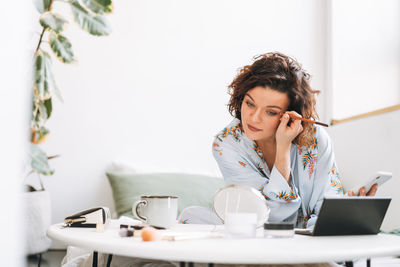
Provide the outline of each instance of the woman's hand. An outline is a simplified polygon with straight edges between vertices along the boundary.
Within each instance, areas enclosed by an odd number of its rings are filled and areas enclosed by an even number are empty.
[[[281,121],[277,129],[275,136],[277,144],[277,146],[283,145],[284,146],[289,146],[291,143],[296,137],[298,135],[302,132],[303,128],[301,122],[303,121],[299,120],[293,120],[291,124],[289,125],[288,125],[290,118],[288,114],[292,114],[299,117],[303,117],[301,115],[294,111],[288,111],[281,117]]]
[[[300,120],[295,120],[288,126],[289,118],[289,114],[284,114],[281,119],[281,121],[279,125],[275,135],[277,148],[276,153],[275,161],[274,165],[279,171],[288,183],[290,184],[290,153],[291,143],[296,136],[303,130]],[[289,111],[291,112],[286,112],[297,116],[302,117],[294,111]]]
[[[377,192],[378,184],[374,184],[366,194],[366,192],[364,187],[362,187],[359,189],[359,193],[358,196],[375,196],[376,192]],[[350,191],[346,194],[349,196],[355,196],[354,192],[352,191]]]

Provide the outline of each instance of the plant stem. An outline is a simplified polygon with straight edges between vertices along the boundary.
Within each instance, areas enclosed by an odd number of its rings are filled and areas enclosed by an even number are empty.
[[[36,55],[40,47],[42,40],[43,34],[44,36],[45,28],[43,27],[42,33],[41,33],[39,41],[36,49],[35,54]]]
[[[42,44],[42,39],[46,29],[43,27],[42,33],[41,33],[39,41],[34,55],[36,55],[38,51],[40,48],[41,42]],[[53,2],[55,0],[50,0],[48,11],[51,11]]]

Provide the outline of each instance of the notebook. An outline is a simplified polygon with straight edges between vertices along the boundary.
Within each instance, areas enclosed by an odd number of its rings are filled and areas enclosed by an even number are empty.
[[[295,229],[295,234],[303,234],[317,236],[348,235],[370,235],[377,234],[379,231],[392,197],[360,197],[340,197],[324,198],[316,223],[313,229]]]

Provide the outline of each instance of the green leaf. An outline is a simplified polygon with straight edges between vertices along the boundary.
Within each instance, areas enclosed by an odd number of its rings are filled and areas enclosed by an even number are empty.
[[[38,104],[39,118],[40,120],[44,122],[45,121],[49,118],[47,111],[47,107],[45,105],[45,101],[51,100],[51,98],[48,99],[44,101],[41,101],[41,100],[36,104]]]
[[[45,175],[50,175],[54,174],[54,170],[50,168],[49,163],[48,165],[47,155],[36,145],[31,144],[31,149],[30,153],[31,159],[31,166],[33,170],[37,173]]]
[[[50,4],[50,0],[33,0],[34,4],[39,12],[40,13],[42,14],[43,13],[49,10]]]
[[[52,98],[50,98],[44,101],[44,106],[46,110],[47,118],[48,119],[49,119],[52,113]]]
[[[35,57],[34,74],[34,93],[37,98],[43,101],[51,98],[53,93],[59,98],[61,102],[63,101],[59,90],[55,82],[54,77],[51,70],[51,59],[48,53],[42,50],[39,50]]]
[[[53,79],[53,75],[51,69],[51,59],[47,52],[42,51],[44,50],[39,50],[36,55],[35,62],[35,71],[34,76],[35,80],[34,85],[34,93],[37,98],[41,100],[45,100],[51,98],[51,87],[56,86],[52,83]]]
[[[81,0],[82,3],[91,11],[96,14],[101,15],[108,14],[112,13],[113,9],[113,7],[112,0]]]
[[[34,144],[39,144],[43,143],[46,139],[48,135],[50,132],[47,128],[43,127],[40,127],[39,130],[36,130],[32,129],[31,143]]]
[[[49,117],[50,117],[51,113],[51,98],[48,100],[44,101],[37,99],[39,98],[34,98],[33,107],[32,117],[31,122],[31,126],[33,133],[31,134],[33,134],[40,131],[44,132],[45,131],[41,130]],[[35,142],[31,141],[36,144],[36,140],[39,140],[40,135],[36,135],[38,136],[32,136],[32,140],[35,140]],[[48,105],[48,107],[45,106]],[[47,129],[46,132],[48,132]]]
[[[35,118],[38,116],[39,110],[39,104],[40,106],[39,102],[40,100],[36,97],[34,95],[33,99],[32,104],[33,102],[32,109],[32,114],[35,119],[33,120],[39,120],[39,118]]]
[[[74,19],[77,24],[84,30],[93,35],[100,36],[108,35],[111,31],[111,27],[106,19],[100,16],[96,16],[91,14],[82,6],[81,6],[77,0],[70,0],[71,7]]]
[[[39,21],[41,25],[42,26],[46,29],[50,29],[52,31],[56,33],[59,33],[63,31],[68,23],[69,22],[60,15],[48,11],[41,15]]]
[[[72,46],[69,40],[64,36],[60,34],[58,34],[50,33],[49,38],[49,43],[52,50],[60,61],[64,63],[71,63],[74,59],[74,55],[72,50]]]
[[[35,108],[32,115],[31,124],[31,128],[34,129],[39,129],[42,122],[41,121],[39,116],[40,114],[38,110],[38,108]]]

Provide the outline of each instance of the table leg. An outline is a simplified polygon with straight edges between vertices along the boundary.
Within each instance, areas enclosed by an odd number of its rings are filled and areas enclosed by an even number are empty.
[[[95,251],[94,250],[93,255],[92,267],[97,267],[98,265],[98,253],[99,252]]]
[[[180,267],[185,267],[185,262],[180,262]],[[187,263],[189,264],[189,267],[193,267],[195,265],[191,262]],[[209,267],[214,267],[214,264],[213,263],[209,263],[208,266]]]
[[[371,267],[371,260],[369,259],[367,259],[366,264],[367,267]]]
[[[345,264],[346,267],[353,267],[353,261],[346,261]]]
[[[42,254],[43,253],[40,253],[38,259],[38,267],[40,267],[41,266]]]
[[[111,266],[112,256],[114,255],[110,254],[109,255],[107,261],[106,267],[110,267]]]

